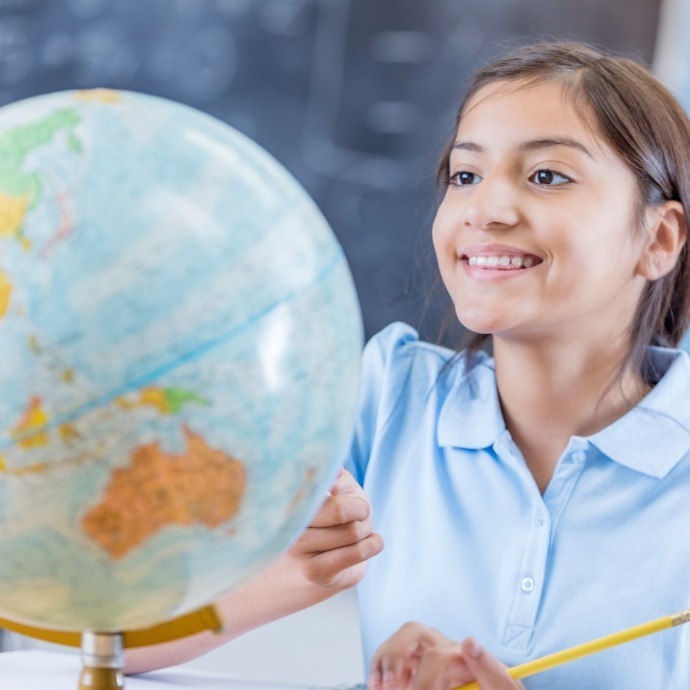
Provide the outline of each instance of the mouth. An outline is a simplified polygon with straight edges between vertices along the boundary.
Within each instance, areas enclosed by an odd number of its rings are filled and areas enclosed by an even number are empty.
[[[529,269],[541,263],[542,259],[534,255],[529,254],[517,255],[483,254],[474,254],[470,256],[464,254],[460,256],[460,260],[469,266],[487,270],[500,271],[516,271]]]

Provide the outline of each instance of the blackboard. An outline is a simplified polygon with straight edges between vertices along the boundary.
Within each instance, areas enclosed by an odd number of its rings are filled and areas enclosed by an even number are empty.
[[[433,340],[446,305],[440,300],[427,310],[426,297],[437,279],[428,236],[435,203],[434,170],[438,153],[450,131],[455,107],[468,75],[480,65],[527,37],[578,38],[650,62],[659,12],[659,0],[480,0],[140,0],[0,0],[0,104],[50,91],[101,86],[147,92],[186,103],[226,121],[263,145],[293,173],[325,213],[347,254],[360,297],[367,336],[394,320],[406,320]]]

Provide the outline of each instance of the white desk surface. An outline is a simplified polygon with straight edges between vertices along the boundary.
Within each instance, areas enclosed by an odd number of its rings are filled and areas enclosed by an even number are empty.
[[[0,689],[8,690],[77,690],[81,664],[80,656],[75,654],[65,654],[35,650],[0,653]],[[254,681],[243,681],[239,679],[180,668],[174,667],[136,676],[128,676],[125,680],[125,690],[206,690],[308,690],[303,686],[274,683],[261,683]]]

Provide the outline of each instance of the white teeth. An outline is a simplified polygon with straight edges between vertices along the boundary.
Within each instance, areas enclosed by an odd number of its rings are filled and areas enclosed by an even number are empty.
[[[495,255],[491,256],[481,255],[483,256],[472,256],[468,257],[468,264],[471,266],[505,267],[522,268],[531,268],[534,264],[534,258],[529,256],[499,256]]]

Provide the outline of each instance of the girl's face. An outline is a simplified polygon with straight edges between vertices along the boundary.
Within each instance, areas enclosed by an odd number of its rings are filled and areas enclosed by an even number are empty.
[[[434,222],[433,241],[441,274],[462,324],[473,331],[508,338],[581,337],[583,333],[605,338],[623,334],[629,326],[646,280],[637,268],[647,243],[635,223],[637,184],[633,173],[568,100],[557,82],[518,87],[511,84],[492,84],[479,91],[469,104],[459,125],[450,159],[450,182]]]

